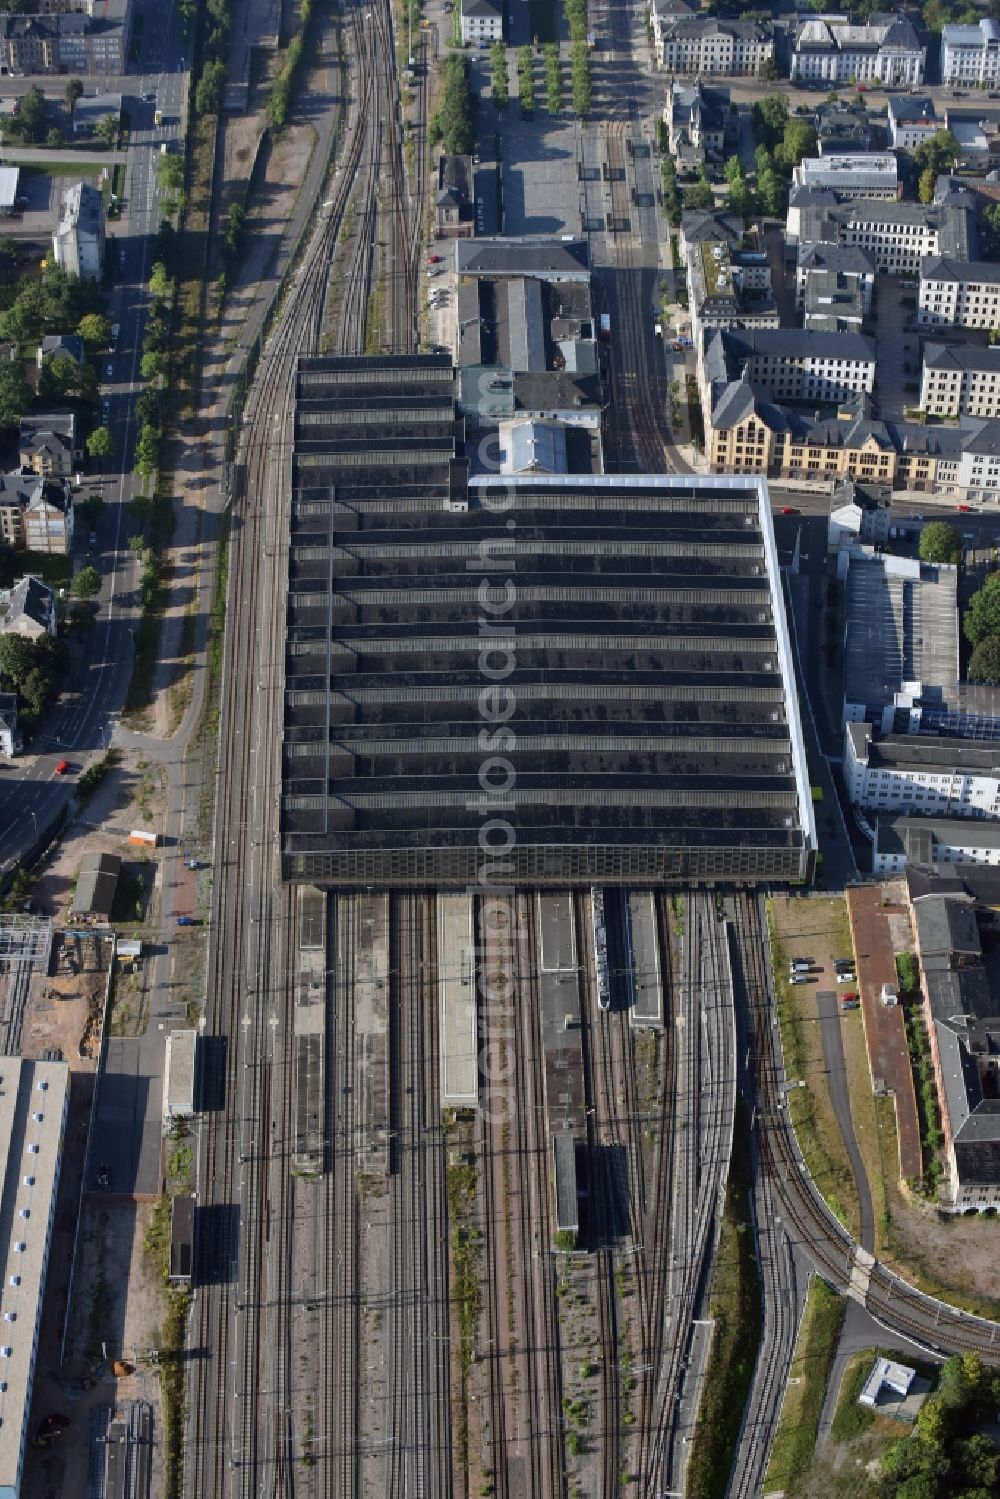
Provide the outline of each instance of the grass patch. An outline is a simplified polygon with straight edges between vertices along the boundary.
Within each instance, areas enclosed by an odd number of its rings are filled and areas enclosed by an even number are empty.
[[[798,988],[788,985],[788,956],[776,928],[772,901],[768,901],[767,911],[778,1020],[786,1075],[791,1080],[803,1080],[806,1086],[793,1088],[786,1095],[787,1108],[806,1167],[834,1214],[854,1235],[858,1234],[860,1213],[857,1192],[846,1148],[826,1091],[822,1043],[818,1024],[803,1014],[804,1001]],[[845,908],[842,919],[848,935],[831,931],[830,938],[844,955],[852,951]],[[809,901],[810,912],[818,908],[818,901]]]
[[[810,1284],[764,1486],[764,1493],[777,1489],[793,1494],[797,1482],[808,1473],[812,1461],[823,1402],[847,1303],[821,1280],[814,1277]]]
[[[870,1408],[859,1404],[859,1396],[877,1355],[877,1350],[869,1349],[855,1354],[846,1365],[830,1430],[833,1441],[842,1442],[852,1440],[869,1429],[876,1418]]]
[[[709,1306],[715,1324],[698,1421],[688,1467],[687,1491],[691,1499],[709,1499],[725,1491],[753,1374],[760,1338],[760,1288],[749,1202],[751,1176],[749,1131],[745,1111],[739,1107],[735,1116],[733,1145],[724,1215],[712,1277]]]

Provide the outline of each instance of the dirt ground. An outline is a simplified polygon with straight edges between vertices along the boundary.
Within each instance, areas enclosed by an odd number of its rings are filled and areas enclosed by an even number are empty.
[[[153,1408],[152,1495],[163,1492],[162,1422],[160,1412],[158,1375],[143,1359],[156,1346],[163,1309],[161,1281],[143,1257],[143,1238],[153,1210],[153,1204],[110,1203],[91,1197],[84,1210],[65,1367],[61,1370],[50,1346],[40,1355],[34,1393],[32,1424],[46,1414],[58,1411],[69,1416],[72,1424],[56,1448],[43,1452],[29,1450],[22,1493],[36,1499],[86,1499],[91,1414],[99,1407],[136,1399],[146,1400]],[[137,1365],[135,1374],[117,1381],[104,1372],[107,1360],[120,1356]]]
[[[891,1100],[879,1100],[873,1118],[873,1098],[859,1011],[844,1016],[843,1035],[852,1117],[870,1183],[875,1208],[877,1253],[888,1265],[923,1290],[993,1316],[1000,1315],[1000,1217],[958,1217],[940,1212],[933,1203],[911,1195],[899,1182],[894,1115]],[[775,928],[787,956],[807,956],[826,964],[835,957],[849,956],[852,951],[843,901],[836,902],[843,913],[843,930],[836,925],[837,937],[830,937],[830,899],[778,897],[773,902]],[[843,1146],[825,1083],[818,1024],[802,1025],[807,1077],[816,1102],[820,1137],[828,1148],[833,1140],[837,1166]],[[832,970],[825,968],[819,984],[800,985],[789,991],[806,1023],[816,1018],[816,988],[833,987]],[[852,1184],[848,1220],[856,1232],[856,1202]],[[777,974],[779,987],[785,975]]]

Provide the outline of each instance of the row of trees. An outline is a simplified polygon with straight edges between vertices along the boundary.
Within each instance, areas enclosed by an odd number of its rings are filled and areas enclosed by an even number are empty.
[[[533,53],[531,48],[526,46],[520,49],[517,56],[518,74],[518,88],[520,105],[523,112],[533,113],[535,106],[534,79],[533,70]]]
[[[431,123],[431,139],[441,141],[447,154],[469,155],[474,147],[474,100],[469,77],[469,66],[466,58],[458,53],[450,53],[445,60],[443,70],[441,104]]]
[[[204,39],[201,70],[195,83],[195,109],[198,115],[217,114],[221,108],[226,78],[226,56],[232,20],[231,0],[205,0]]]
[[[506,50],[502,41],[496,41],[491,45],[490,56],[492,75],[492,97],[496,108],[502,108],[507,105],[509,97],[509,80],[506,57]]]
[[[289,45],[278,77],[272,89],[267,108],[268,121],[273,129],[281,129],[286,122],[294,95],[303,58],[305,37],[312,15],[312,0],[300,0],[299,8],[301,28]]]
[[[573,41],[571,49],[571,92],[573,112],[581,118],[586,118],[591,111],[592,99],[592,79],[590,51],[586,41]]]
[[[587,0],[563,0],[563,8],[571,42],[586,42],[588,34],[588,7]]]

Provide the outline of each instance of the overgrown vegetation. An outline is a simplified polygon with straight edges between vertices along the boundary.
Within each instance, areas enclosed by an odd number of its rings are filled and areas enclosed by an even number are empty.
[[[117,762],[117,753],[111,749],[99,760],[90,765],[80,776],[77,783],[76,793],[78,802],[82,805],[89,801]]]
[[[187,1364],[186,1353],[186,1336],[191,1297],[189,1291],[171,1285],[168,1279],[171,1200],[166,1194],[157,1203],[144,1239],[144,1251],[163,1282],[166,1312],[159,1336],[157,1366],[160,1379],[164,1430],[165,1490],[167,1499],[180,1499],[182,1488],[182,1461]]]
[[[13,632],[0,633],[0,679],[6,691],[16,691],[22,727],[29,730],[58,694],[68,668],[68,651],[65,643],[45,634],[34,641]]]
[[[468,60],[459,54],[449,54],[445,59],[442,71],[442,91],[440,107],[431,120],[430,134],[432,142],[441,140],[446,154],[469,155],[474,147],[474,99],[470,82]]]
[[[823,1402],[846,1308],[846,1301],[815,1276],[810,1283],[764,1487],[765,1492],[781,1489],[787,1494],[794,1492],[796,1484],[807,1473],[812,1460]]]
[[[703,1397],[687,1472],[687,1492],[691,1499],[711,1499],[725,1491],[756,1361],[760,1336],[760,1286],[749,1200],[751,1183],[749,1126],[744,1108],[737,1109],[724,1215],[712,1277],[709,1311],[715,1322],[709,1362],[703,1386]]]
[[[305,44],[313,13],[312,0],[299,0],[300,30],[290,43],[285,55],[281,69],[273,87],[267,106],[267,117],[272,129],[279,130],[285,125],[297,87],[303,59]]]
[[[883,1499],[949,1499],[958,1494],[974,1499],[997,1493],[1000,1486],[1000,1453],[981,1427],[994,1420],[1000,1397],[1000,1372],[986,1367],[975,1353],[949,1358],[942,1368],[936,1391],[924,1402],[911,1432],[888,1449],[883,1460],[880,1493]]]
[[[859,1397],[877,1355],[877,1350],[869,1349],[856,1354],[846,1365],[831,1426],[831,1436],[835,1442],[849,1441],[862,1434],[873,1424],[875,1417],[871,1408],[860,1404]]]
[[[943,1143],[936,1084],[925,1024],[919,1000],[904,1004],[904,1016],[910,1060],[917,1080],[917,1100],[922,1144],[925,1152],[924,1167],[924,1184],[926,1192],[936,1193],[942,1170],[941,1163],[937,1155]]]

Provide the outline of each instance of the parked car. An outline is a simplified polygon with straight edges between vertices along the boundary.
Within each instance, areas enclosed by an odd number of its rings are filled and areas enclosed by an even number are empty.
[[[789,983],[793,985],[797,985],[806,983],[810,981],[810,975],[801,973],[792,973],[789,978]]]
[[[62,776],[66,775],[70,770],[70,763],[65,759],[60,759],[55,766],[55,774]]]
[[[194,917],[186,915],[176,917],[176,925],[179,927],[194,927],[197,923]]]
[[[838,971],[836,978],[837,984],[852,982],[856,982],[856,974],[852,971]]]

